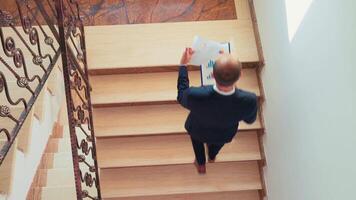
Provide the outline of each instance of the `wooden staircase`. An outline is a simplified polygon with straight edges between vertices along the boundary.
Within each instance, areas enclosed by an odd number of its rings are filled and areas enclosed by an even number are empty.
[[[57,87],[58,81],[57,79],[60,74],[60,66],[55,66],[47,81],[45,86],[39,95],[33,107],[29,113],[20,131],[16,140],[12,146],[3,163],[0,167],[0,194],[8,195],[12,190],[16,169],[21,169],[21,167],[16,166],[17,155],[20,154],[28,155],[33,141],[33,134],[39,134],[36,132],[33,133],[32,127],[34,121],[41,122],[43,121],[45,102],[44,94],[48,91],[51,96],[58,96],[60,93]],[[2,71],[8,79],[9,89],[11,92],[11,97],[14,99],[23,98],[27,101],[31,97],[29,92],[27,90],[19,88],[15,79],[11,73],[5,69],[1,68]],[[17,119],[20,116],[24,109],[23,104],[17,105],[8,105],[12,115]],[[15,127],[16,123],[8,118],[0,117],[0,122],[1,128],[5,128],[11,130]],[[31,75],[41,75],[42,72],[36,68],[31,68],[34,66],[30,66]],[[0,134],[0,147],[8,141],[4,134]],[[6,105],[8,101],[3,93],[0,96],[0,102]]]
[[[72,159],[70,152],[69,132],[67,126],[60,125],[60,123],[57,123],[56,127],[50,137],[43,155],[36,175],[33,181],[31,190],[27,196],[27,200],[42,199],[51,199],[50,195],[46,194],[47,190],[60,186],[61,187],[64,185],[70,185],[66,183],[74,184],[73,166]],[[74,195],[70,195],[71,199],[73,199]]]
[[[53,68],[47,80],[39,94],[35,102],[19,132],[4,161],[0,167],[0,200],[4,195],[6,199],[22,199],[26,194],[28,187],[36,168],[35,164],[37,164],[42,152],[41,148],[45,145],[45,141],[51,133],[51,129],[54,122],[63,97],[62,84],[62,72],[61,63],[57,62]],[[12,71],[16,72],[20,76],[24,76],[23,67],[18,67],[12,66],[13,59],[4,53],[4,50],[0,50],[0,56],[11,66],[12,72],[2,63],[0,65],[0,70],[5,76],[8,86],[9,97],[14,101],[22,98],[28,103],[33,94],[27,89],[19,87],[17,78]],[[42,78],[45,73],[41,68],[33,63],[32,59],[33,57],[31,53],[20,39],[12,28],[8,27],[1,27],[5,38],[12,36],[16,43],[16,48],[20,48],[24,56],[24,61],[26,65],[29,77],[38,76]],[[17,120],[25,109],[23,102],[16,105],[9,104],[9,100],[4,91],[0,92],[0,105],[8,107],[12,116]],[[5,128],[11,132],[16,125],[14,121],[6,117],[0,117],[0,128]],[[4,133],[0,133],[0,148],[8,141]],[[38,85],[37,79],[27,85],[34,91]],[[44,45],[42,40],[42,53],[51,52],[48,45]],[[17,28],[25,41],[29,37],[21,30]],[[43,29],[49,33],[48,27],[43,25]],[[44,67],[48,64],[46,59],[44,59]],[[35,192],[31,191],[29,196],[33,196]],[[39,33],[38,37],[43,37],[42,33]],[[25,193],[18,196],[16,193]],[[31,59],[29,63],[27,57]],[[59,103],[58,106],[53,104]],[[47,34],[52,37],[54,35]],[[50,155],[44,155],[47,157]],[[44,179],[42,178],[42,184]],[[8,3],[11,4],[10,0]]]
[[[92,85],[92,103],[94,107],[94,121],[102,197],[106,200],[202,200],[220,200],[224,199],[245,200],[261,200],[264,193],[264,186],[261,168],[264,158],[260,137],[264,130],[262,114],[252,125],[241,123],[238,134],[231,143],[225,146],[217,158],[217,163],[207,164],[207,175],[199,175],[193,165],[194,155],[189,138],[184,128],[184,122],[189,112],[176,103],[177,90],[176,86],[178,71],[178,62],[184,48],[190,46],[195,35],[219,41],[230,41],[232,45],[232,54],[240,59],[244,66],[242,79],[237,83],[237,87],[256,93],[262,103],[264,99],[259,76],[259,65],[262,61],[259,51],[254,18],[250,0],[235,0],[237,19],[231,20],[165,23],[125,25],[93,26],[85,28],[90,81]],[[28,199],[57,200],[75,200],[75,190],[68,129],[64,129],[63,134],[56,134],[51,137],[35,181],[37,185],[32,190]],[[191,86],[200,86],[200,73],[192,66],[189,73]],[[41,107],[36,107],[31,115],[41,119]],[[17,148],[26,148],[26,144],[22,145],[21,138],[17,142]],[[5,186],[12,177],[0,182],[0,188]],[[49,82],[47,88],[52,93],[55,87]],[[8,168],[3,168],[5,172],[0,171],[0,175],[8,173]],[[10,152],[9,161],[10,165],[14,158]],[[30,123],[24,127],[31,127]]]
[[[43,155],[35,177],[30,190],[27,196],[27,200],[75,200],[76,196],[75,179],[74,175],[72,155],[71,151],[70,134],[67,116],[66,106],[63,105],[57,125],[48,141],[45,151]],[[82,188],[92,193],[95,189],[87,187]],[[77,139],[83,139],[82,137]],[[93,164],[90,161],[89,164]]]
[[[260,169],[263,157],[259,135],[264,132],[260,117],[252,126],[242,123],[237,137],[224,148],[214,164],[207,164],[207,174],[203,176],[197,173],[193,164],[194,157],[190,141],[183,124],[189,112],[176,103],[177,64],[184,48],[191,45],[194,36],[198,35],[219,41],[230,41],[232,45],[232,53],[242,61],[244,66],[242,79],[237,83],[237,87],[256,93],[263,101],[258,69],[260,61],[252,19],[248,0],[235,0],[238,18],[234,20],[127,25],[101,26],[86,27],[86,35],[91,82],[93,88],[92,101],[94,108],[94,122],[97,144],[98,162],[100,170],[101,188],[103,199],[110,200],[122,199],[131,200],[157,200],[199,199],[218,200],[223,199],[256,200],[262,197],[263,183]],[[200,72],[191,68],[190,75],[191,85],[200,86]]]

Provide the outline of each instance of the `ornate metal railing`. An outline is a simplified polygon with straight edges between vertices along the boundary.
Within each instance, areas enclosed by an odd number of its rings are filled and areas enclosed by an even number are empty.
[[[0,49],[0,141],[4,141],[4,145],[0,146],[0,165],[4,160],[34,104],[49,77],[54,66],[58,64],[61,56],[62,62],[71,142],[77,199],[101,199],[96,153],[89,80],[87,69],[87,63],[83,23],[79,14],[79,6],[76,0],[10,0],[5,3],[1,2],[0,9],[0,35],[2,51]]]
[[[63,69],[67,102],[67,107],[69,120],[73,159],[77,193],[77,199],[87,198],[94,199],[101,199],[96,153],[95,139],[94,134],[92,112],[92,107],[90,95],[90,90],[86,52],[84,27],[80,15],[78,2],[69,0],[57,0],[56,7],[58,18],[59,31],[62,55]],[[92,189],[94,186],[95,190]]]
[[[0,12],[0,35],[2,51],[0,51],[0,139],[8,141],[1,147],[0,156],[0,164],[2,163],[10,148],[14,142],[27,116],[34,104],[60,55],[59,43],[57,41],[53,31],[57,31],[53,23],[49,25],[44,25],[40,22],[44,20],[43,15],[38,14],[34,8],[37,2],[31,1],[14,1],[11,8],[14,8],[11,13],[1,9]]]

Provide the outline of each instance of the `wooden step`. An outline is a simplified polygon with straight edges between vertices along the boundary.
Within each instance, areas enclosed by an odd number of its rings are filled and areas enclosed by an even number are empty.
[[[177,92],[177,83],[178,71],[172,72],[151,73],[129,74],[104,75],[96,76],[92,76],[91,81],[93,89],[92,96],[92,102],[96,107],[103,106],[133,104],[163,103],[165,102],[169,103],[176,102]],[[237,87],[246,90],[253,92],[260,96],[259,86],[255,69],[250,69],[248,68],[243,70],[243,75],[237,84]],[[200,71],[190,71],[189,74],[191,86],[200,86]]]
[[[194,159],[194,154],[189,136],[181,134],[182,135],[167,135],[147,136],[135,137],[113,138],[98,138],[97,143],[97,148],[99,167],[102,168],[123,167],[136,166],[162,165],[175,164],[184,164],[191,163]],[[238,134],[231,143],[227,144],[222,150],[217,158],[217,162],[224,161],[241,161],[260,160],[261,156],[259,148],[258,137],[256,131],[246,131]]]
[[[70,154],[70,150],[69,152],[53,153],[45,153],[42,160],[40,167],[40,168],[44,169],[61,168],[71,168],[73,165],[71,152]]]
[[[73,167],[73,163],[72,156],[71,152],[66,152],[68,153],[58,153],[54,154],[53,161],[52,169],[53,168],[71,168]],[[71,151],[70,149],[69,151]]]
[[[12,190],[11,186],[14,179],[14,174],[16,166],[15,165],[16,157],[17,153],[16,155],[17,140],[15,140],[15,141],[7,154],[4,161],[3,162],[0,166],[0,194],[8,194]],[[5,140],[0,140],[0,150],[3,146],[3,145],[7,143],[7,141]]]
[[[135,106],[104,108],[94,108],[94,120],[96,133],[96,137],[105,137],[124,136],[165,134],[182,133],[186,132],[184,125],[188,112],[188,111],[178,104],[168,104],[164,105],[155,105]],[[261,128],[261,124],[258,118],[251,126],[243,122],[240,123],[239,130],[255,130]]]
[[[53,69],[50,76],[48,77],[47,82],[47,88],[50,93],[52,96],[56,95],[58,91],[57,92],[59,80],[61,80],[61,77],[62,75],[58,65],[56,65]]]
[[[61,152],[59,153],[70,152],[71,150],[71,146],[69,138],[62,138],[60,139],[56,138],[52,138],[50,139],[49,139],[46,150],[47,150],[47,153],[54,153]]]
[[[239,19],[251,19],[251,15],[250,11],[249,0],[234,0],[235,4],[235,6],[238,20]]]
[[[236,191],[257,190],[262,189],[257,161],[249,162],[236,162],[216,163],[207,165],[207,175],[201,175],[197,174],[194,164],[161,166],[135,167],[107,169],[101,169],[101,185],[103,198],[110,198],[157,195],[166,195],[192,193],[221,192]]]
[[[49,100],[50,99],[45,99],[45,95],[47,91],[48,90],[42,89],[39,95],[36,100],[36,106],[34,108],[34,114],[40,122],[41,120],[42,122],[44,115],[44,108],[45,104],[44,102],[45,100]],[[48,87],[47,86],[46,87],[47,83],[44,88]]]
[[[70,200],[75,200],[76,198],[76,191],[75,186],[61,186],[59,187],[46,187],[36,188],[36,191],[38,194],[37,198],[34,199],[38,200],[65,200],[63,199]]]
[[[248,191],[226,192],[215,192],[207,193],[189,194],[167,195],[152,196],[136,197],[113,198],[105,198],[105,200],[260,200],[258,190],[253,190],[255,191]]]
[[[56,187],[68,185],[74,185],[75,183],[74,176],[74,172],[72,168],[57,168],[59,169],[40,170],[39,182],[39,186],[44,187],[46,186],[51,187]]]
[[[63,185],[63,186],[54,187],[50,187],[36,188],[37,192],[38,193],[40,197],[38,198],[34,198],[37,200],[75,200],[76,198],[76,190],[74,185],[66,185],[68,186]],[[94,186],[93,188],[87,187],[83,187],[83,189],[89,191],[89,194],[96,196],[96,190]]]
[[[255,191],[248,191],[226,192],[216,192],[206,193],[188,194],[166,195],[153,196],[135,197],[106,198],[104,200],[189,200],[200,200],[204,199],[205,200],[225,200],[223,199],[230,200],[259,200],[259,195],[258,191],[254,190]],[[39,193],[39,197],[34,198],[40,200],[61,200],[65,199],[68,200],[75,200],[76,196],[75,186],[62,186],[60,187],[53,187],[35,188]],[[95,195],[95,190],[94,192],[92,188],[92,191]],[[62,195],[57,195],[60,193]]]
[[[194,22],[183,22],[171,23],[116,25],[112,26],[89,26],[85,27],[86,35],[88,58],[88,65],[92,73],[108,69],[127,68],[161,66],[176,66],[185,47],[192,45],[193,39],[196,35],[213,40],[224,42],[230,41],[232,46],[232,54],[239,58],[243,62],[257,62],[259,61],[253,27],[251,19],[239,19],[235,20],[204,21]]]
[[[57,119],[57,121],[55,125],[54,129],[50,137],[52,138],[56,138],[60,139],[65,137],[64,128],[65,130],[64,126],[59,123]]]
[[[63,139],[70,140],[69,137],[70,139],[70,134],[69,125],[65,124],[64,126],[63,124],[63,131],[57,134],[52,137],[53,138]],[[77,133],[82,133],[82,132],[81,128],[77,127],[76,128]],[[78,136],[82,136],[84,134],[78,134]],[[90,132],[88,131],[87,131],[88,133]],[[83,137],[79,138],[80,139]]]
[[[21,151],[25,153],[27,153],[29,149],[32,137],[32,125],[34,114],[34,109],[31,109],[31,110],[26,119],[19,133],[18,134],[18,143],[17,148]]]

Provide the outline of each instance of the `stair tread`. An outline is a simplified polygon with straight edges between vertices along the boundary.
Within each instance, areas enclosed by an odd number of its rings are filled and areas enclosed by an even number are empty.
[[[45,179],[42,186],[55,187],[66,186],[70,186],[75,184],[73,165],[71,165],[71,166],[63,168],[43,169],[41,170],[43,178]],[[89,170],[87,166],[85,165],[80,165],[80,168],[82,172],[88,172]],[[92,165],[92,162],[88,164]]]
[[[41,185],[42,186],[58,187],[64,185],[74,185],[75,181],[74,180],[74,172],[72,168],[53,168],[55,169],[41,170],[42,174],[40,175],[46,180],[42,180]]]
[[[18,134],[18,144],[17,148],[21,151],[26,153],[29,150],[32,136],[32,129],[34,113],[34,109],[32,109],[29,113],[22,126],[19,133]]]
[[[130,197],[108,198],[104,199],[111,200],[163,200],[161,199],[170,200],[187,200],[185,199],[194,200],[199,200],[203,199],[208,200],[224,199],[245,200],[259,200],[259,195],[258,190],[249,190],[245,191],[235,191],[217,192],[197,193],[177,194],[169,195],[147,196]],[[41,196],[44,200],[48,199],[53,200],[71,199],[75,200],[76,194],[75,185],[62,185],[60,186],[46,186],[39,188],[35,188],[41,191]],[[86,188],[86,190],[90,191],[90,194],[96,194],[95,188]],[[59,192],[63,195],[58,195]]]
[[[44,200],[64,200],[62,199],[75,200],[76,198],[76,190],[74,186],[62,186],[60,187],[46,187],[38,188],[41,192],[40,191],[41,199]]]
[[[251,19],[251,15],[250,11],[249,0],[234,0],[235,2],[235,6],[238,20],[239,19]]]
[[[76,198],[76,189],[74,185],[75,184],[71,185],[53,186],[48,186],[40,188],[35,188],[41,191],[41,199],[46,200],[75,200]],[[96,189],[93,187],[87,187],[83,186],[86,188],[82,188],[88,191],[90,195],[95,196],[96,192]]]
[[[168,104],[164,105],[155,105],[133,106],[102,108],[94,108],[94,120],[96,131],[96,137],[106,137],[121,136],[140,135],[169,134],[176,133],[182,133],[186,132],[184,125],[188,112],[188,110],[184,109],[181,105],[175,104]],[[258,118],[255,123],[248,125],[243,122],[240,123],[239,130],[255,130],[261,128],[261,124]]]
[[[186,22],[142,24],[119,25],[107,26],[91,26],[85,27],[88,57],[88,65],[90,70],[94,70],[118,68],[133,68],[143,66],[176,66],[184,48],[192,45],[194,36],[197,35],[210,39],[223,42],[230,41],[232,45],[232,54],[238,57],[243,62],[258,62],[258,55],[253,27],[251,19],[239,19],[235,20],[204,21],[194,22]]]
[[[170,195],[148,196],[137,197],[111,198],[106,198],[106,200],[189,200],[241,200],[260,200],[258,191],[257,190],[253,190],[251,191],[247,191],[225,192],[212,192],[206,193],[186,194]]]
[[[15,141],[11,147],[1,166],[0,167],[0,194],[7,194],[11,192],[11,185],[12,185],[14,181],[14,177],[16,170],[16,159],[17,155],[16,153],[17,141]],[[7,142],[7,140],[4,140],[0,139],[0,147],[2,148]]]
[[[48,153],[61,153],[70,152],[71,150],[71,146],[69,138],[51,138],[48,142],[48,146],[49,146],[47,154]]]
[[[95,106],[109,104],[141,103],[144,102],[176,102],[177,90],[176,88],[178,72],[174,71],[174,72],[149,73],[133,74],[122,74],[108,75],[92,76],[91,79],[93,89],[92,96],[92,102]],[[238,82],[236,87],[253,92],[260,96],[259,86],[255,69],[250,69],[248,68],[243,70],[242,78]],[[200,71],[189,71],[190,82],[192,86],[200,86]]]
[[[73,162],[71,153],[69,152],[61,155],[56,154],[54,157],[53,164],[53,168],[66,168],[71,167],[73,166]]]
[[[196,170],[193,164],[166,166],[155,166],[127,168],[101,169],[101,185],[103,198],[126,197],[152,195],[164,195],[175,194],[194,193],[217,192],[256,190],[262,189],[259,173],[258,165],[256,161],[249,162],[238,162],[216,163],[207,165],[207,174],[202,176],[197,174]]]
[[[194,159],[194,154],[191,146],[191,142],[188,135],[164,135],[162,136],[146,136],[136,137],[114,138],[98,138],[97,143],[98,162],[100,168],[121,167],[157,165],[182,164],[191,163]],[[261,155],[259,149],[258,137],[256,131],[251,131],[249,132],[241,132],[234,138],[232,142],[224,146],[221,152],[217,158],[217,162],[224,161],[238,161],[261,160]]]

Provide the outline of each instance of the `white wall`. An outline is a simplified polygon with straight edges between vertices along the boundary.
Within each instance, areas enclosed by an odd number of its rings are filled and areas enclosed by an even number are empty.
[[[347,200],[356,199],[356,53],[356,0],[309,0],[288,0],[294,6],[288,8],[294,13],[288,13],[289,25],[287,19],[285,0],[255,0],[255,4],[266,63],[263,75],[263,79],[267,100],[265,107],[265,114],[267,131],[264,142],[268,165],[266,172],[267,186],[270,200]],[[291,18],[293,14],[302,16],[300,25],[291,41],[288,34],[291,30]],[[298,2],[305,5],[297,6]]]

